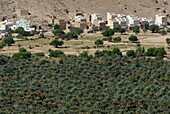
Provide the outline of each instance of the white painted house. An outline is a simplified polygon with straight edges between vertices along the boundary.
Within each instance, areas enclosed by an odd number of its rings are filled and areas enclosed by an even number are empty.
[[[86,22],[86,17],[85,17],[81,15],[77,15],[79,16],[75,16],[75,20],[79,22]]]
[[[25,19],[21,19],[19,20],[15,23],[17,24],[10,28],[13,30],[15,30],[20,27],[24,28],[25,31],[30,32],[35,30],[35,28],[31,28],[30,25],[30,21],[29,21]]]
[[[102,17],[101,14],[97,13],[93,13],[92,15],[91,13],[91,20],[92,24],[95,20],[99,21],[102,21]]]
[[[167,26],[167,17],[165,16],[160,15],[156,15],[155,20],[155,24],[159,26]]]
[[[113,13],[107,12],[107,21],[115,19],[117,16],[117,14]]]
[[[129,28],[136,26],[140,26],[140,19],[137,17],[129,15],[127,15],[126,19],[127,17],[127,24]]]
[[[127,27],[127,21],[126,16],[122,14],[118,14],[116,18],[115,19],[123,29],[126,29]]]

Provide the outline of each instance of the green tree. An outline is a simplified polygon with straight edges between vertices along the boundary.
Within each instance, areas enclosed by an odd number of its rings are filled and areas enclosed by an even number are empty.
[[[19,34],[23,36],[30,36],[33,35],[29,32],[27,32],[23,29],[25,28],[20,27],[18,28],[14,31],[14,32]]]
[[[19,48],[19,52],[26,52],[28,51],[24,48]]]
[[[58,47],[63,45],[65,43],[62,41],[57,40],[59,39],[55,39],[49,44],[55,47],[55,48],[59,48]]]
[[[42,32],[39,37],[40,38],[45,38],[45,36],[43,32]]]
[[[133,42],[137,42],[138,40],[137,36],[132,35],[129,37],[129,41]]]
[[[114,43],[121,42],[121,37],[116,37],[114,39],[113,37],[113,41],[116,42]]]
[[[159,34],[163,35],[161,36],[167,35],[167,32],[165,30],[161,30],[160,29]]]
[[[78,34],[79,35],[83,33],[84,31],[80,28],[76,28],[74,32]]]
[[[98,48],[101,44],[102,46],[104,42],[102,42],[104,41],[99,39],[95,41],[95,46],[96,44]]]
[[[140,29],[139,26],[135,26],[134,28],[133,26],[133,32],[137,34],[140,33]]]
[[[150,31],[152,31],[152,33],[158,33],[159,29],[159,26],[157,25],[151,25],[149,28]]]
[[[52,57],[61,57],[65,56],[64,52],[63,52],[59,50],[49,50],[49,56]]]
[[[136,51],[136,55],[137,57],[142,56],[144,56],[145,51],[144,47],[139,47]]]
[[[65,36],[65,32],[64,31],[60,29],[57,29],[53,31],[53,34],[56,36],[60,37],[64,37]]]
[[[122,34],[126,32],[127,31],[120,26],[116,27],[113,29],[115,32],[118,32]]]
[[[24,59],[31,58],[32,54],[29,52],[21,52],[14,54],[12,57],[16,59]]]
[[[102,33],[103,36],[110,37],[115,34],[115,31],[112,29],[108,29],[103,32]]]
[[[4,47],[5,45],[5,43],[4,42],[0,42],[0,49]]]
[[[66,39],[69,40],[74,39],[78,39],[78,35],[74,32],[68,32],[66,35]]]
[[[119,48],[113,48],[112,52],[113,54],[122,56],[122,53]]]
[[[25,31],[23,27],[20,27],[16,29],[15,32],[16,33],[20,33],[18,34],[24,35],[26,31]]]
[[[15,53],[12,57],[16,59],[24,59],[31,58],[32,54],[29,52],[24,48],[19,48],[19,53]]]
[[[3,39],[3,43],[9,46],[14,43],[15,43],[15,42],[12,37],[6,37]]]
[[[134,50],[130,50],[128,51],[127,51],[126,55],[129,57],[136,57],[136,54]]]
[[[164,48],[151,48],[147,49],[147,51],[145,53],[146,56],[154,56],[163,57],[165,57],[163,56],[167,54]]]
[[[60,25],[59,24],[55,24],[54,26],[54,30],[60,29]]]
[[[168,38],[167,37],[166,42],[170,47],[170,38]]]

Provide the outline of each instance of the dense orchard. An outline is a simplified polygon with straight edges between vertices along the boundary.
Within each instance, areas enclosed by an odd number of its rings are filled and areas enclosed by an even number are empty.
[[[83,57],[79,57],[73,56],[67,57],[58,64],[53,61],[50,62],[39,60],[35,58],[27,59],[16,59],[3,56],[0,56],[0,113],[45,113],[74,114],[78,113],[103,114],[114,114],[118,113],[137,114],[155,114],[159,113],[166,114],[170,113],[170,62],[164,61],[160,59],[154,59],[142,57],[143,58],[131,58],[111,55],[111,56],[92,57],[88,59],[83,59]]]

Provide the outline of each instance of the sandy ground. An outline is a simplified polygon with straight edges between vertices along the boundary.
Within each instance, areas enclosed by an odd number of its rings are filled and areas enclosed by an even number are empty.
[[[119,36],[123,37],[122,38],[122,42],[118,43],[113,43],[105,41],[104,43],[104,47],[100,48],[94,48],[94,43],[96,39],[101,39],[104,37],[98,33],[94,34],[84,35],[83,38],[78,39],[80,40],[76,40],[64,41],[64,44],[62,48],[57,48],[57,50],[62,50],[65,54],[73,54],[77,55],[84,51],[86,51],[90,54],[92,55],[98,50],[107,50],[116,47],[120,48],[124,55],[128,50],[134,50],[137,48],[136,44],[132,43],[124,43],[123,41],[128,41],[128,37],[132,34],[127,35],[123,35],[117,34],[113,37]],[[42,39],[23,41],[16,41],[14,45],[10,46],[7,46],[0,50],[0,54],[10,55],[11,56],[15,53],[17,53],[19,49],[18,45],[20,45],[25,48],[30,52],[33,53],[42,52],[46,55],[48,55],[48,50],[51,49],[56,50],[54,47],[49,45],[50,43],[54,38],[45,38],[47,39]],[[167,48],[166,39],[166,38],[170,38],[170,34],[166,35],[167,36],[162,36],[158,34],[151,34],[147,33],[149,34],[139,34],[137,35],[142,46],[146,48],[146,49],[152,47],[163,47]],[[86,46],[90,47],[90,49],[83,49],[83,47],[87,47]],[[66,47],[68,48],[65,48]]]

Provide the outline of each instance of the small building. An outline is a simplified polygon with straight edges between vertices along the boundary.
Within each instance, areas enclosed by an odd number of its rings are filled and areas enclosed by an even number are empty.
[[[16,13],[17,17],[28,16],[29,14],[28,10],[22,9],[16,9]]]
[[[140,25],[142,29],[148,27],[149,27],[149,23],[148,19],[144,18],[141,18],[140,23]]]
[[[168,22],[167,21],[167,17],[165,16],[160,15],[156,15],[155,20],[155,24],[159,26],[166,27]]]
[[[17,21],[15,26],[14,24],[11,28],[13,30],[15,30],[20,27],[24,28],[25,31],[30,32],[35,30],[35,28],[31,28],[30,25],[30,21],[29,21],[25,19],[21,19]]]
[[[60,29],[65,30],[66,30],[66,25],[67,25],[65,20],[59,20],[59,23]]]
[[[87,25],[88,26],[86,22],[75,22],[73,23],[74,27],[79,28],[83,29],[81,30],[87,29]]]
[[[86,22],[89,23],[91,22],[91,15],[87,14],[85,14],[84,17],[86,18]]]
[[[95,20],[102,21],[102,17],[101,14],[97,13],[93,13],[92,15],[91,13],[91,22],[92,24]]]
[[[86,22],[86,18],[84,16],[80,15],[79,15],[75,17],[75,21],[80,22]]]

